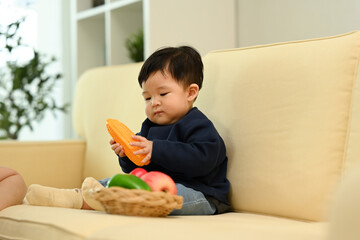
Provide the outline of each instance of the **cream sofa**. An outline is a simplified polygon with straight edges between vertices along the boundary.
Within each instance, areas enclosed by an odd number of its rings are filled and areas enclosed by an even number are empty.
[[[339,196],[335,197],[343,178],[347,178],[360,160],[360,92],[359,85],[360,31],[339,36],[238,49],[215,51],[204,57],[204,85],[197,100],[196,104],[214,123],[226,142],[229,160],[228,177],[231,183],[230,199],[233,211],[225,214],[210,216],[171,216],[164,218],[133,217],[107,214],[103,212],[22,205],[7,208],[0,212],[0,238],[9,239],[205,239],[239,239],[243,240],[272,239],[304,239],[308,240],[333,239],[347,239],[338,236],[360,237],[353,228],[360,211],[356,198],[359,203],[359,177],[351,177]],[[145,118],[143,101],[136,77],[142,64],[127,65],[97,68],[86,72],[79,79],[73,107],[75,129],[81,140],[46,142],[0,142],[0,164],[15,168],[23,175],[27,184],[35,183],[62,188],[79,187],[85,177],[105,178],[121,171],[116,158],[109,146],[109,137],[104,123],[107,118],[120,119],[136,132]],[[360,176],[360,170],[354,172],[355,176]],[[331,222],[329,216],[336,216]]]

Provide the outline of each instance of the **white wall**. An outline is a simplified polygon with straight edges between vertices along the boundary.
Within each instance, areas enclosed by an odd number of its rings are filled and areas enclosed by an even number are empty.
[[[340,34],[355,30],[360,30],[360,0],[263,0],[238,0],[238,46],[240,47],[286,41],[320,37]]]
[[[146,56],[148,56],[160,47],[165,46],[169,46],[190,45],[194,47],[199,51],[202,56],[210,51],[222,48],[232,48],[236,47],[236,0],[153,0],[148,0],[144,2],[148,5],[149,21],[144,23],[146,34],[149,38],[148,45],[145,46]]]

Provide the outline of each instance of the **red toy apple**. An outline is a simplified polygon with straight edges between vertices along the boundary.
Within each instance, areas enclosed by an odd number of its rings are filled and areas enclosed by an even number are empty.
[[[129,173],[133,175],[134,175],[140,178],[142,178],[140,177],[147,173],[148,172],[144,169],[142,168],[136,168]]]
[[[152,191],[162,191],[170,193],[174,195],[178,194],[177,193],[177,189],[175,183],[171,177],[166,174],[163,173],[158,171],[151,171],[141,176],[140,178],[147,183],[150,187]]]

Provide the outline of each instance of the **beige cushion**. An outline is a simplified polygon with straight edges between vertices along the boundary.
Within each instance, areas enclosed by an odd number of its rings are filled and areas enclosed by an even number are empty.
[[[35,183],[53,187],[68,188],[80,187],[83,180],[82,176],[85,150],[85,142],[81,140],[65,140],[63,141],[43,141],[35,142],[31,141],[27,142],[21,141],[0,141],[0,166],[6,166],[16,170],[24,179],[27,185]]]
[[[339,179],[345,167],[350,167],[355,161],[359,161],[360,151],[360,97],[358,72],[360,51],[360,33],[356,32],[339,36],[320,39],[294,42],[215,52],[208,54],[204,59],[205,71],[204,87],[201,91],[198,100],[198,105],[213,121],[226,142],[229,159],[229,168],[228,175],[231,182],[231,203],[235,210],[262,213],[309,220],[323,220],[326,216],[326,212],[335,184]]]
[[[0,238],[5,238],[9,237],[13,239],[61,240],[65,239],[76,240],[81,239],[96,240],[129,239],[133,240],[156,239],[170,239],[174,240],[193,239],[200,239],[217,240],[221,239],[234,240],[252,240],[256,239],[279,240],[325,240],[327,224],[323,223],[310,223],[273,217],[251,214],[231,213],[223,215],[211,216],[190,216],[159,218],[141,217],[132,217],[116,215],[111,215],[100,212],[81,210],[40,207],[23,205],[8,208],[0,212]],[[11,219],[6,217],[11,215]]]
[[[84,168],[84,177],[92,176],[97,179],[101,179],[107,177],[111,177],[113,174],[122,172],[116,156],[110,147],[109,142],[111,138],[106,128],[106,119],[113,118],[123,122],[134,132],[140,132],[141,123],[145,120],[144,103],[141,89],[137,81],[138,74],[142,65],[141,63],[120,66],[96,68],[85,72],[79,80],[76,91],[73,111],[74,127],[79,136],[86,139],[86,152]]]

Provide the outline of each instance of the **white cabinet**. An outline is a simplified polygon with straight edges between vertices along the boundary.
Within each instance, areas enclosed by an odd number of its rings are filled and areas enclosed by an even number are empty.
[[[125,42],[127,38],[138,31],[143,28],[143,2],[140,0],[123,0],[111,1],[107,0],[104,4],[96,7],[92,6],[92,0],[78,0],[72,2],[72,43],[73,77],[76,78],[88,69],[99,66],[123,64],[131,62],[125,47]]]
[[[203,56],[211,50],[236,47],[236,0],[112,0],[105,0],[103,5],[93,7],[93,0],[72,0],[71,5],[71,70],[74,85],[78,77],[87,69],[99,66],[123,64],[131,62],[125,47],[125,42],[128,37],[142,29],[144,33],[144,53],[147,58],[152,52],[161,47],[168,46],[190,45],[196,47]]]

